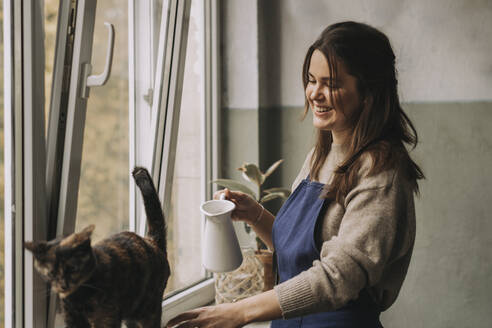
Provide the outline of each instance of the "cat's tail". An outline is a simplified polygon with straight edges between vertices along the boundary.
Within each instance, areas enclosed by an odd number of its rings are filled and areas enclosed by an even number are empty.
[[[148,228],[147,236],[153,239],[161,250],[166,254],[166,227],[164,215],[159,199],[158,194],[151,177],[147,169],[140,167],[135,167],[132,173],[136,183],[142,193],[147,220]]]

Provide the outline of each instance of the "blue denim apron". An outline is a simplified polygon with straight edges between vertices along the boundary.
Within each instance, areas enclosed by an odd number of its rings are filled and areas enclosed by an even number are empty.
[[[272,237],[276,255],[279,283],[283,282],[310,268],[314,260],[320,259],[320,253],[316,245],[315,232],[318,218],[323,216],[327,200],[321,199],[320,195],[324,185],[318,182],[310,182],[307,177],[299,185],[284,204],[278,213],[274,222],[272,233]],[[285,320],[281,319],[272,321],[271,328],[382,328],[379,318],[380,311],[365,290],[360,293],[358,299],[335,311],[317,313]]]

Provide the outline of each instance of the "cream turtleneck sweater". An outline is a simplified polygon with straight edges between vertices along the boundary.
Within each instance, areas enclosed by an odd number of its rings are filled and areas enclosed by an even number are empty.
[[[384,172],[371,176],[366,176],[372,164],[370,156],[363,156],[363,163],[359,172],[359,183],[347,194],[343,206],[333,201],[327,207],[318,236],[321,241],[320,259],[314,261],[311,268],[288,280],[274,287],[285,319],[317,312],[336,310],[352,300],[357,299],[360,291],[365,288],[381,310],[385,310],[395,301],[407,272],[415,239],[415,216],[413,192],[410,183],[398,172],[393,170]],[[326,183],[331,182],[333,170],[343,161],[346,149],[338,144],[333,146],[319,174],[319,182]],[[313,150],[310,151],[299,174],[293,183],[292,190],[309,174],[310,161]]]

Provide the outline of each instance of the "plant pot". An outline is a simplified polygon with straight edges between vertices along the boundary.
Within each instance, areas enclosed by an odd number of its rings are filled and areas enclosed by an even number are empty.
[[[255,254],[258,259],[263,265],[263,274],[264,286],[263,291],[267,291],[272,289],[275,283],[275,275],[273,271],[273,251],[261,249],[256,251]]]
[[[217,304],[234,302],[260,293],[264,290],[264,272],[262,263],[255,254],[255,251],[251,248],[242,249],[243,257],[243,262],[239,268],[231,272],[214,274],[215,282],[215,300]]]

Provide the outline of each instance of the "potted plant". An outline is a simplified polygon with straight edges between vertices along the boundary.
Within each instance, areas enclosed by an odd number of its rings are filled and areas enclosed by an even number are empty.
[[[218,179],[211,182],[218,185],[236,191],[240,191],[249,195],[263,205],[264,204],[275,199],[287,199],[291,193],[289,189],[283,188],[274,188],[264,189],[263,186],[266,180],[279,166],[284,161],[281,159],[273,164],[263,173],[256,164],[248,163],[244,163],[238,170],[242,172],[242,177],[247,181],[253,184],[253,188],[240,181],[229,179]],[[257,248],[254,252],[255,259],[248,258],[249,250],[244,251],[245,259],[243,265],[237,270],[230,274],[227,273],[217,277],[222,284],[229,284],[231,288],[237,289],[237,285],[245,284],[244,275],[253,272],[258,265],[260,266],[262,283],[263,288],[254,292],[255,293],[268,290],[273,288],[274,280],[273,265],[273,254],[261,240],[261,239],[255,236],[256,240]],[[241,298],[249,296],[253,293],[251,290],[255,285],[255,283],[246,283],[247,288],[236,292],[237,296]],[[236,300],[237,298],[220,297],[216,299],[217,303]],[[244,229],[249,235],[254,233],[248,225],[244,222]],[[241,276],[241,282],[233,280],[237,276]],[[258,273],[254,273],[250,276],[255,277]]]

